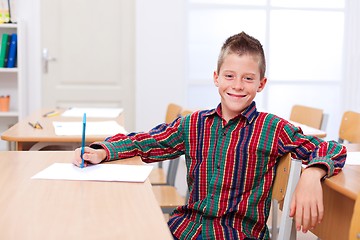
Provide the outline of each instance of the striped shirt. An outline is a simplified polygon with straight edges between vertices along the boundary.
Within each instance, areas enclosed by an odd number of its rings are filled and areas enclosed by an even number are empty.
[[[269,232],[266,224],[269,214],[271,202],[271,193],[277,162],[286,153],[291,152],[294,158],[300,159],[309,166],[316,164],[321,164],[326,168],[328,176],[338,173],[345,163],[346,153],[346,148],[334,141],[327,142],[315,137],[304,136],[300,128],[296,127],[287,121],[272,114],[257,111],[255,101],[238,116],[226,123],[222,118],[221,104],[215,109],[195,112],[183,118],[179,118],[170,124],[160,124],[147,133],[133,133],[126,135],[119,134],[109,138],[104,142],[96,143],[90,146],[95,148],[102,147],[107,151],[107,160],[119,159],[131,157],[138,155],[147,163],[161,161],[167,159],[172,159],[184,154],[186,159],[188,188],[190,193],[189,202],[184,206],[176,208],[168,223],[173,235],[179,239],[196,239],[201,232],[203,239],[269,239]]]

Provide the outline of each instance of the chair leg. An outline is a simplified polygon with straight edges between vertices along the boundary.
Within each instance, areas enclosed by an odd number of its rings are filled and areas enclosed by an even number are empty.
[[[278,230],[279,230],[277,225],[278,219],[278,202],[276,200],[272,200],[272,209],[271,214],[272,212],[271,225],[271,239],[278,239]]]

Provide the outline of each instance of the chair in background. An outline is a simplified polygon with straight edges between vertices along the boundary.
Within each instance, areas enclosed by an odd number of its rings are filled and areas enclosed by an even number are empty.
[[[168,173],[167,175],[163,167],[163,162],[159,162],[157,168],[154,168],[150,174],[149,178],[151,183],[154,184],[161,185],[165,185],[167,184],[174,185],[169,183],[169,179],[167,179]],[[168,104],[165,118],[165,123],[169,124],[170,123],[180,116],[182,110],[182,106],[173,103],[169,103],[171,104]],[[168,170],[170,167],[169,165]]]
[[[339,133],[339,137],[338,141],[343,144],[345,140],[346,141],[350,143],[360,143],[360,113],[355,112],[351,111],[347,111],[343,113],[342,119],[340,124]]]
[[[276,206],[282,209],[282,216],[281,216],[279,228],[277,228],[277,223],[272,223],[271,236],[272,240],[296,240],[296,233],[295,224],[292,218],[289,217],[291,200],[294,191],[299,180],[301,171],[302,163],[300,160],[292,159],[290,152],[281,158],[278,166],[272,192],[272,200],[277,202]],[[273,221],[277,221],[277,211],[276,214],[272,219]]]
[[[349,240],[356,240],[360,239],[360,194],[359,194],[355,203],[353,214],[350,227],[349,236]]]
[[[154,185],[152,186],[154,194],[164,214],[168,214],[172,212],[175,208],[179,206],[183,206],[186,202],[188,198],[188,192],[185,197],[181,196],[176,187],[175,186],[175,181],[179,163],[180,158],[176,158],[178,159],[169,160],[169,164],[167,178],[167,183],[164,185]],[[180,116],[185,116],[193,112],[189,110],[185,110],[180,113]]]
[[[318,129],[322,129],[322,125],[326,125],[328,117],[324,117],[323,110],[321,109],[306,106],[300,105],[294,105],[292,108],[290,115],[290,120],[296,122],[312,127]]]
[[[156,199],[164,214],[168,214],[172,212],[176,207],[181,206],[185,204],[185,197],[181,196],[176,187],[175,186],[176,173],[178,168],[179,162],[179,158],[171,160],[170,160],[167,179],[168,179],[169,185],[153,185],[152,188],[154,194]]]

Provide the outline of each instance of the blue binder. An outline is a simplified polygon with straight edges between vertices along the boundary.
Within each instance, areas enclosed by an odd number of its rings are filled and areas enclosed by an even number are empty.
[[[17,50],[17,34],[13,33],[15,34],[11,34],[11,41],[8,56],[7,67],[10,68],[14,68],[16,64]]]

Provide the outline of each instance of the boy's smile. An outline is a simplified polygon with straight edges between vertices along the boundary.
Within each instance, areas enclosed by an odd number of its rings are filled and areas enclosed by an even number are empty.
[[[224,59],[224,60],[219,73],[214,72],[214,82],[218,89],[221,99],[222,110],[223,118],[227,121],[235,117],[248,106],[249,106],[255,97],[257,92],[261,92],[265,85],[267,80],[266,78],[260,79],[260,74],[259,65],[256,57],[249,55],[228,54]]]

